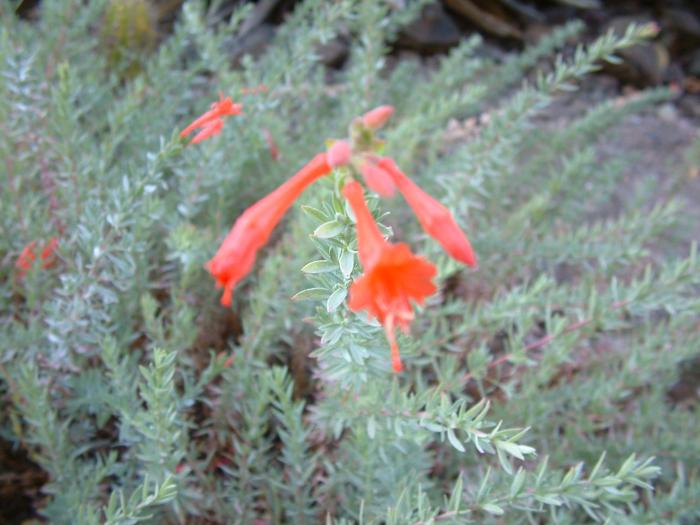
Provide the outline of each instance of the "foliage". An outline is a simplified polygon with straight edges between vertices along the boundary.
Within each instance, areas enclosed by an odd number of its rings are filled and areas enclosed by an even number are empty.
[[[479,37],[466,40],[429,71],[410,59],[387,66],[391,42],[427,1],[397,11],[394,2],[305,0],[296,7],[260,58],[246,56],[234,68],[226,52],[243,39],[251,7],[242,6],[223,19],[215,1],[187,0],[172,32],[125,76],[104,36],[115,1],[45,0],[37,21],[23,21],[1,6],[0,161],[0,393],[0,438],[23,450],[49,476],[36,510],[53,523],[326,523],[330,524],[529,523],[690,523],[697,519],[700,459],[697,397],[671,402],[669,392],[697,353],[700,265],[695,246],[666,247],[685,211],[674,199],[650,205],[654,185],[633,187],[613,215],[599,211],[614,198],[627,159],[600,160],[595,148],[615,123],[674,95],[663,88],[594,107],[555,130],[534,125],[550,103],[618,51],[654,35],[653,26],[632,26],[622,35],[607,34],[570,52],[567,43],[580,34],[581,24],[571,23],[503,63],[486,58]],[[236,293],[233,310],[223,309],[204,264],[239,213],[292,174],[330,139],[340,137],[353,117],[384,102],[398,110],[383,134],[386,150],[412,176],[448,205],[471,236],[480,264],[479,271],[465,271],[424,238],[399,201],[369,200],[388,236],[395,230],[438,264],[440,290],[419,313],[410,334],[400,338],[407,371],[391,374],[386,341],[378,324],[346,309],[347,288],[360,273],[353,219],[339,194],[344,170],[337,170],[309,190],[259,261],[256,271]],[[189,147],[177,132],[209,106],[219,90],[244,104],[243,115],[229,118],[220,136]],[[352,39],[350,59],[329,85],[318,48],[343,32]],[[55,264],[34,264],[21,276],[14,262],[29,242],[59,241]],[[476,124],[468,139],[452,141],[443,130],[454,118]]]

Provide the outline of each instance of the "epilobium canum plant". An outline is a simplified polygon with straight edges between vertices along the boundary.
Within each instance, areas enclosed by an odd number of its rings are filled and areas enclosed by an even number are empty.
[[[428,3],[351,0],[300,2],[257,56],[240,55],[260,11],[197,0],[184,1],[173,28],[152,51],[120,49],[124,67],[114,71],[114,48],[104,40],[115,1],[44,0],[34,20],[21,20],[0,3],[0,260],[0,396],[0,521],[41,520],[58,524],[135,523],[331,524],[690,523],[697,519],[700,426],[695,395],[683,388],[697,352],[699,261],[681,226],[688,215],[678,200],[630,177],[624,166],[651,178],[653,166],[634,164],[631,148],[610,153],[616,128],[675,95],[665,88],[571,106],[567,121],[554,114],[550,103],[616,53],[655,36],[652,25],[586,39],[577,21],[556,29],[519,54],[494,61],[474,35],[428,67],[415,59],[386,60],[397,35]],[[319,48],[337,37],[351,42],[347,62],[330,76],[319,61]]]
[[[268,240],[273,230],[294,201],[312,183],[335,168],[354,167],[361,173],[369,188],[385,196],[390,196],[397,186],[416,214],[425,231],[438,240],[450,255],[468,265],[475,266],[476,262],[470,243],[447,209],[421,189],[400,171],[393,160],[374,155],[371,150],[380,143],[374,138],[373,131],[383,125],[393,111],[392,106],[380,106],[354,121],[351,130],[351,142],[335,141],[327,153],[318,155],[281,186],[243,212],[213,259],[206,266],[224,290],[221,303],[230,307],[233,287],[251,270],[258,251]],[[365,272],[351,286],[349,307],[354,311],[364,310],[383,324],[391,350],[392,369],[397,373],[403,369],[395,336],[395,327],[399,326],[406,331],[413,316],[412,301],[420,304],[437,290],[432,280],[438,270],[427,260],[414,256],[406,244],[393,245],[384,240],[364,200],[362,187],[348,175],[342,192],[354,213],[357,226],[357,251]],[[202,119],[209,120],[218,118],[218,113],[211,118],[207,113],[188,128],[199,126]],[[211,112],[219,110],[217,105]]]

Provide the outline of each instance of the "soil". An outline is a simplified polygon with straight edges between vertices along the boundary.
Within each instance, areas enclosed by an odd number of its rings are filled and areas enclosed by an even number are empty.
[[[681,201],[684,213],[679,226],[668,238],[651,248],[655,259],[660,260],[687,256],[692,243],[700,244],[700,152],[692,160],[687,153],[692,143],[700,144],[700,96],[685,93],[674,100],[626,117],[609,131],[596,148],[601,161],[622,156],[629,161],[624,171],[622,180],[612,199],[596,214],[613,217],[617,216],[633,194],[636,185],[649,184],[650,178],[657,187],[648,206],[674,198]],[[578,91],[558,98],[547,110],[540,119],[542,126],[562,127],[594,105],[611,98],[633,94],[631,88],[620,87],[617,79],[604,75],[594,75],[585,80]],[[674,404],[695,403],[700,397],[700,352],[696,357],[689,359],[680,366],[678,382],[668,391],[669,401]]]
[[[616,215],[620,208],[619,204],[626,202],[631,194],[630,188],[652,177],[658,185],[653,202],[666,200],[671,197],[678,197],[685,205],[686,214],[676,248],[686,253],[692,241],[700,242],[700,178],[698,174],[700,159],[695,159],[692,163],[687,157],[688,149],[695,139],[700,139],[700,95],[680,94],[673,100],[636,114],[629,115],[611,129],[597,147],[601,161],[621,156],[629,161],[625,169],[621,185],[609,206],[600,212],[605,215]],[[602,74],[588,77],[576,92],[560,96],[539,119],[541,126],[562,127],[594,105],[613,98],[634,96],[637,88],[622,85],[616,78]]]

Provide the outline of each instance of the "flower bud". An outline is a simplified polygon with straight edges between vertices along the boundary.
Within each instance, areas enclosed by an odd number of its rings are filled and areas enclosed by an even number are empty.
[[[339,140],[334,142],[327,151],[327,156],[328,164],[333,168],[348,164],[351,154],[351,149],[349,143],[343,140]]]
[[[394,107],[389,105],[382,105],[366,113],[362,117],[362,122],[364,126],[370,129],[375,130],[383,127],[394,111]]]
[[[390,197],[394,194],[396,186],[390,174],[380,167],[370,161],[363,161],[359,169],[368,187],[373,191],[383,197]]]

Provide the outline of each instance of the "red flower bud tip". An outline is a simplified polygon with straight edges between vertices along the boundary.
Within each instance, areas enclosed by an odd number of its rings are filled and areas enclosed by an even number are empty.
[[[390,174],[370,160],[364,160],[359,169],[368,187],[373,191],[383,197],[392,197],[395,191],[396,186]]]
[[[18,274],[20,278],[24,277],[26,273],[31,267],[36,259],[36,253],[35,253],[37,242],[33,241],[25,246],[16,260],[15,267],[19,270]],[[56,261],[55,253],[58,247],[58,238],[52,237],[44,246],[39,256],[41,261],[41,267],[44,269],[51,267]]]
[[[268,195],[244,211],[236,221],[214,257],[205,266],[217,282],[217,286],[225,288],[220,303],[225,306],[230,306],[232,299],[232,292],[237,283],[251,271],[258,251],[267,241],[275,227],[292,204],[311,183],[330,172],[332,168],[328,163],[326,152],[317,155],[296,174]]]
[[[266,143],[268,147],[268,150],[272,159],[276,161],[279,159],[280,155],[279,150],[275,141],[272,135],[269,130],[265,128],[262,132]]]
[[[42,267],[47,269],[55,263],[55,253],[58,247],[58,240],[56,237],[52,237],[42,251],[40,257],[43,262]]]
[[[438,241],[449,255],[455,259],[471,267],[477,267],[476,258],[470,243],[466,235],[460,228],[452,215],[446,207],[425,192],[403,173],[392,159],[384,158],[379,161],[379,166],[389,173],[400,191],[416,215],[425,232]]]
[[[353,311],[366,310],[369,316],[378,319],[383,325],[391,350],[392,369],[396,372],[403,370],[398,347],[395,337],[395,329],[396,323],[406,332],[414,316],[412,302],[420,304],[437,289],[432,280],[437,272],[435,266],[423,258],[413,254],[408,246],[402,243],[396,244],[387,242],[382,236],[366,204],[362,188],[358,182],[352,180],[343,187],[343,194],[350,204],[356,217],[359,257],[364,269],[364,274],[352,283],[350,290],[349,308]]]
[[[230,462],[224,457],[217,457],[212,460],[212,461],[209,466],[209,470],[213,470],[219,468],[226,467]]]
[[[351,149],[349,143],[343,140],[337,140],[331,145],[327,152],[329,165],[333,168],[345,165],[349,162],[351,155]]]
[[[15,267],[20,270],[20,274],[23,275],[31,266],[36,257],[34,250],[36,246],[36,241],[33,241],[26,245],[23,249],[16,260]]]
[[[217,357],[220,362],[222,362],[221,367],[226,368],[232,365],[233,363],[233,355],[226,357],[226,353],[222,351],[217,354]]]
[[[390,344],[390,351],[391,355],[392,369],[395,373],[399,373],[404,370],[399,351],[398,344],[396,340],[393,323],[393,315],[387,316],[387,321],[384,325],[386,337]]]
[[[268,89],[268,87],[264,84],[260,84],[251,88],[247,87],[245,87],[241,88],[241,94],[243,95],[247,95],[263,93],[267,93]]]
[[[382,105],[366,113],[361,117],[363,125],[368,128],[375,130],[384,126],[387,121],[392,115],[394,112],[394,107],[389,105]]]
[[[180,136],[184,138],[197,129],[201,130],[193,139],[192,144],[197,143],[220,133],[223,126],[223,116],[238,115],[242,112],[242,105],[233,103],[232,99],[229,97],[224,98],[220,93],[220,100],[213,103],[208,111],[193,121],[193,122],[180,132]]]
[[[179,474],[185,469],[185,464],[183,463],[181,463],[176,466],[175,471],[178,475]]]

